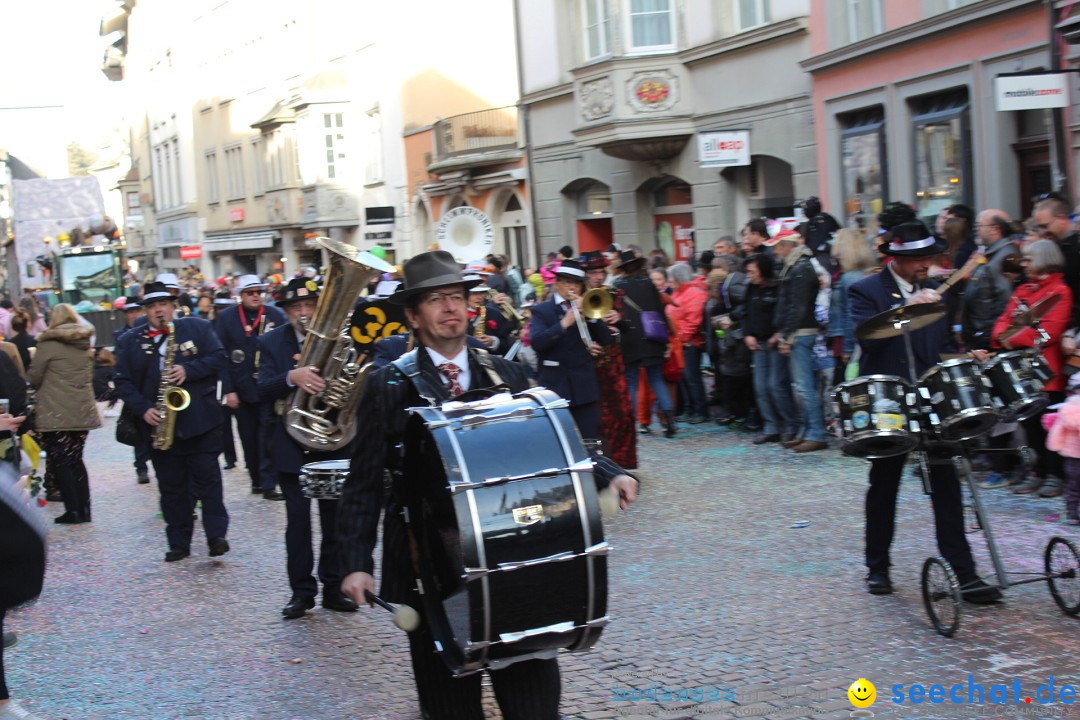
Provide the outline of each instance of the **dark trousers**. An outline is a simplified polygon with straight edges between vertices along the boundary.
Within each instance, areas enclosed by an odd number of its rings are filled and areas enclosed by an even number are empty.
[[[66,511],[90,514],[90,491],[87,471],[82,458],[88,431],[45,431],[40,433],[42,444],[47,454],[47,465],[52,468],[57,487],[60,491]]]
[[[0,640],[0,700],[5,700],[10,699],[9,692],[6,683],[3,658],[4,654],[3,644]],[[5,613],[5,608],[0,608],[0,636],[2,636]]]
[[[196,501],[202,501],[202,520],[207,539],[226,537],[229,519],[223,500],[222,477],[216,451],[181,454],[174,451],[151,450],[151,459],[157,478],[161,499],[162,514],[165,521],[168,544],[171,549],[184,550],[190,549],[194,527],[192,511]]]
[[[279,473],[278,482],[285,497],[287,524],[285,534],[288,578],[291,590],[295,594],[313,598],[318,594],[318,584],[312,574],[314,559],[312,544],[311,500],[302,494],[298,474]],[[341,579],[336,538],[336,526],[339,500],[318,500],[318,505],[321,533],[321,539],[318,568],[318,577],[323,585],[325,598],[327,588],[332,592],[340,590]]]
[[[887,572],[890,566],[889,549],[894,535],[897,494],[907,455],[872,460],[866,503],[866,564],[870,571]],[[940,552],[951,564],[962,584],[975,578],[975,563],[965,535],[960,484],[951,462],[940,464],[930,463],[931,498],[935,520],[937,543]]]
[[[429,717],[439,720],[483,720],[484,716],[481,706],[481,673],[455,679],[434,648],[434,640],[425,621],[418,630],[409,634],[410,650],[414,674],[421,706]],[[493,690],[505,720],[558,720],[561,683],[557,659],[523,661],[500,670],[490,671]],[[418,595],[409,602],[414,607],[420,607]]]
[[[587,439],[596,439],[600,437],[599,433],[600,419],[600,406],[599,402],[593,402],[580,405],[574,405],[569,408],[577,426],[581,437]]]
[[[134,454],[134,466],[138,474],[146,473],[150,459],[150,445],[141,438],[133,448]]]
[[[268,453],[264,452],[260,438],[261,416],[261,404],[241,402],[237,408],[231,411],[236,419],[237,429],[244,455],[245,463],[253,488],[259,488],[265,491],[274,491],[276,483],[276,475],[271,464]],[[226,438],[226,449],[230,441]]]
[[[703,349],[692,345],[683,345],[684,363],[684,373],[683,378],[686,389],[686,401],[683,409],[691,416],[708,417],[708,413],[705,389],[701,369]]]
[[[235,443],[233,431],[233,416],[235,412],[232,408],[223,407],[224,421],[222,428],[222,436],[224,445],[223,454],[226,465],[235,465],[237,462],[237,456],[235,448]]]

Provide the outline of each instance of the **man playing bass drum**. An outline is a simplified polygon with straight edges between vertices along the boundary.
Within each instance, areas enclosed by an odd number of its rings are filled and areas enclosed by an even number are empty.
[[[850,289],[852,319],[856,326],[878,314],[902,305],[939,302],[942,296],[929,286],[926,276],[934,258],[944,251],[945,243],[934,238],[920,221],[900,224],[884,235],[881,251],[892,258],[883,270],[857,282]],[[939,550],[956,571],[966,601],[977,603],[993,602],[1001,598],[1001,592],[979,578],[965,533],[960,484],[950,461],[929,463],[929,481]],[[894,535],[897,494],[907,454],[872,460],[866,502],[866,585],[869,593],[879,595],[892,593],[889,550]],[[894,375],[907,381],[911,378],[904,338],[897,336],[891,338],[859,341],[861,348],[860,371],[862,375]],[[950,332],[946,316],[936,322],[910,334],[917,378],[939,361],[941,352],[950,352]]]
[[[444,250],[419,254],[404,265],[405,285],[391,299],[406,306],[406,315],[418,347],[403,359],[416,364],[422,382],[440,404],[465,391],[494,387],[501,379],[512,393],[526,390],[529,384],[520,365],[466,346],[467,318],[467,291],[477,280],[464,281],[452,256]],[[358,412],[356,449],[342,495],[338,531],[345,576],[341,590],[358,603],[368,602],[364,592],[375,592],[373,552],[384,499],[384,469],[400,473],[402,460],[396,446],[404,436],[409,407],[425,405],[418,389],[397,364],[389,364],[368,378]],[[423,717],[478,720],[482,718],[480,673],[455,679],[434,649],[434,638],[426,622],[409,634],[412,663]],[[506,720],[556,720],[559,716],[560,677],[556,659],[531,659],[489,672],[497,699]],[[387,498],[384,522],[382,597],[386,600],[420,607],[401,507],[393,498]],[[619,495],[624,509],[636,498],[638,482],[607,459],[598,456],[594,473],[598,486],[609,486]]]

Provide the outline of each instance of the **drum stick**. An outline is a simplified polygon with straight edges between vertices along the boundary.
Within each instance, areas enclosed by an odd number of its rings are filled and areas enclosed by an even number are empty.
[[[385,609],[393,614],[393,621],[396,626],[406,632],[411,632],[417,629],[420,624],[420,617],[416,610],[406,605],[400,605],[396,606],[384,600],[380,597],[369,591],[365,590],[365,597],[368,601],[376,604]]]

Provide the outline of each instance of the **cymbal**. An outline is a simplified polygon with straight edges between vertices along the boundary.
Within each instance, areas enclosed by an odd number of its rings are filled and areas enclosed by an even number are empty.
[[[1013,317],[1009,327],[1004,330],[1000,337],[1006,338],[1037,322],[1056,306],[1060,299],[1060,295],[1050,295],[1033,304],[1025,311],[1018,313]]]
[[[901,321],[906,321],[906,328],[908,332],[913,332],[932,324],[946,315],[946,309],[943,303],[920,303],[893,308],[865,320],[858,326],[855,333],[857,338],[864,340],[886,339],[899,336],[904,333],[904,329],[896,325]]]

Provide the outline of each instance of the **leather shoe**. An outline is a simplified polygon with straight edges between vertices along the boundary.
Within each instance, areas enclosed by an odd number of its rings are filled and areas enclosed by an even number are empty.
[[[324,588],[322,600],[322,606],[327,609],[342,612],[354,612],[358,609],[358,605],[350,598],[340,591],[332,591],[328,592]]]
[[[781,442],[781,445],[785,448],[791,449],[803,443],[804,442],[802,438],[796,436]]]
[[[223,555],[229,552],[230,548],[229,544],[225,538],[213,538],[208,541],[209,553],[209,557],[215,557]]]
[[[710,418],[706,416],[702,415],[695,415],[688,420],[688,424],[698,424],[707,423]]]
[[[236,468],[237,467],[236,463],[228,463],[224,465],[224,469],[227,470],[231,470]]]
[[[286,619],[296,619],[305,615],[306,611],[315,607],[315,601],[313,597],[302,596],[294,594],[281,612],[282,616]]]
[[[262,487],[260,486],[252,486],[251,489],[251,493],[254,494],[262,494],[264,491]]]
[[[264,490],[263,495],[264,499],[268,500],[277,501],[285,500],[285,496],[281,493],[275,490]]]
[[[973,604],[992,604],[1001,600],[1003,596],[999,588],[988,584],[980,578],[976,577],[975,579],[961,584],[962,596],[964,600]]]
[[[894,590],[889,576],[887,572],[875,571],[871,571],[866,578],[866,586],[869,593],[875,595],[879,595],[892,594]]]
[[[81,513],[73,511],[68,511],[54,519],[54,523],[59,524],[80,524],[86,521]]]
[[[775,434],[762,434],[752,439],[752,444],[759,445],[781,441],[781,435],[773,433]]]
[[[150,481],[147,471],[137,472],[137,484],[149,484]]]
[[[811,441],[807,440],[792,448],[794,452],[799,453],[811,452],[828,448],[828,443],[824,441]]]
[[[165,556],[165,562],[175,562],[186,558],[190,556],[190,551],[187,549],[170,549]]]
[[[1045,483],[1040,489],[1038,493],[1039,497],[1046,498],[1060,497],[1063,493],[1063,481],[1059,478],[1055,476],[1048,476]]]

